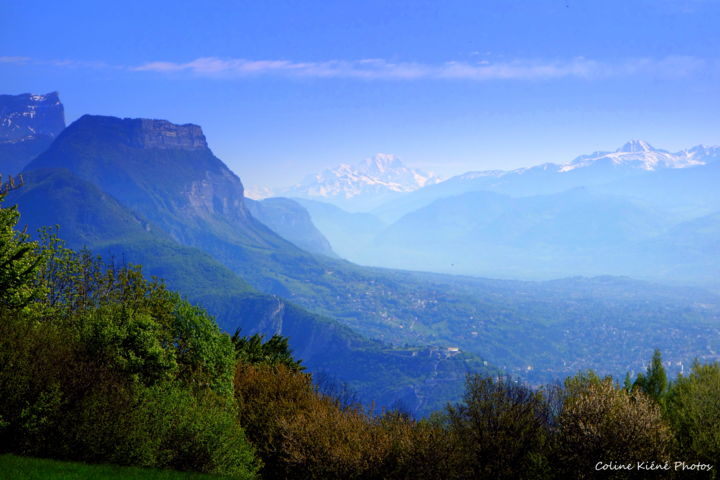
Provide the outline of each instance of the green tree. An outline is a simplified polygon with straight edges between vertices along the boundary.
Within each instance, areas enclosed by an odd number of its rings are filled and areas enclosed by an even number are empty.
[[[252,364],[283,365],[293,372],[300,372],[305,370],[305,367],[301,365],[302,361],[294,359],[288,343],[288,338],[275,334],[267,341],[263,343],[264,337],[262,334],[255,334],[249,337],[240,335],[240,329],[236,330],[231,339],[235,349],[237,359],[244,362]]]
[[[663,365],[661,353],[659,349],[655,349],[653,356],[645,374],[639,373],[633,385],[633,389],[637,388],[653,399],[658,402],[662,402],[668,390],[668,384],[667,375]]]
[[[667,397],[666,412],[675,433],[678,442],[679,452],[683,459],[713,464],[718,469],[717,462],[720,456],[720,364],[716,362],[703,365],[696,361],[692,367],[690,374],[686,376],[679,375],[676,381],[672,384]]]
[[[2,208],[2,202],[6,193],[1,193],[0,198],[0,308],[15,309],[24,307],[34,298],[36,291],[35,277],[43,258],[35,254],[37,243],[30,241],[26,233],[17,231],[16,227],[20,216],[16,208]]]

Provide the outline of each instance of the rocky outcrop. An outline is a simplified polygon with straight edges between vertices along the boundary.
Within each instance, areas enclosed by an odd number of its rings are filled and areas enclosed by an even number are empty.
[[[18,95],[0,95],[0,173],[13,175],[17,173],[28,163],[47,148],[58,134],[65,128],[64,109],[56,91],[45,95],[24,94]]]

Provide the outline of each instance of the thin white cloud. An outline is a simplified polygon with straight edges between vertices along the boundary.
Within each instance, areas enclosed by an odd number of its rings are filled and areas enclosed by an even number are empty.
[[[29,57],[11,56],[0,56],[0,63],[14,63],[16,64],[25,63],[31,60]]]
[[[179,72],[188,72],[199,76],[214,77],[284,76],[295,77],[363,79],[372,80],[453,79],[483,81],[488,80],[583,78],[600,78],[646,74],[660,76],[685,76],[707,67],[707,61],[692,57],[669,57],[661,59],[640,58],[611,63],[579,58],[561,61],[519,60],[495,63],[486,61],[470,62],[448,62],[440,64],[427,64],[411,62],[392,62],[381,59],[368,59],[353,61],[296,62],[284,60],[223,59],[214,57],[202,57],[186,63],[166,62],[150,62],[130,69],[162,73]]]
[[[308,78],[383,80],[414,80],[425,79],[478,81],[501,80],[547,80],[569,78],[596,79],[645,75],[652,77],[686,77],[705,71],[718,74],[720,70],[718,61],[686,56],[675,56],[660,58],[634,58],[609,62],[589,59],[582,57],[563,60],[533,60],[523,59],[499,62],[491,62],[487,60],[470,61],[452,61],[435,64],[412,62],[394,62],[382,59],[334,60],[315,62],[302,62],[286,60],[257,60],[209,57],[204,57],[186,62],[154,61],[135,66],[112,65],[107,63],[72,60],[41,60],[24,57],[0,56],[0,63],[24,65],[30,64],[64,68],[116,69],[134,72],[147,72],[163,74],[189,74],[201,77],[230,78],[240,78],[266,76]]]
[[[53,59],[49,60],[39,59],[34,59],[30,57],[14,56],[0,56],[0,63],[24,65],[30,65],[47,66],[65,68],[77,68],[106,69],[128,69],[128,67],[116,65],[112,65],[101,61],[87,61],[68,59]]]

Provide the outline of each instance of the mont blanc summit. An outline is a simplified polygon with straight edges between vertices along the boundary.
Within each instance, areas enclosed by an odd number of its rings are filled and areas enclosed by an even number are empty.
[[[336,204],[352,210],[357,209],[370,208],[399,194],[413,191],[440,182],[440,178],[431,173],[406,166],[396,155],[380,153],[368,158],[355,165],[345,164],[309,176],[302,182],[281,192],[284,196],[293,196],[321,200]]]

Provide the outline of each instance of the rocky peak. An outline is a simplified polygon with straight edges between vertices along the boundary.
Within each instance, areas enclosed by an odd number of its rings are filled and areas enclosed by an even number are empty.
[[[23,141],[40,136],[55,137],[65,128],[64,109],[57,92],[52,92],[44,95],[40,95],[27,93],[18,95],[0,95],[0,142],[16,142]]]
[[[644,141],[640,140],[631,140],[623,145],[623,146],[616,151],[619,153],[631,153],[652,152],[656,150],[651,145]]]

